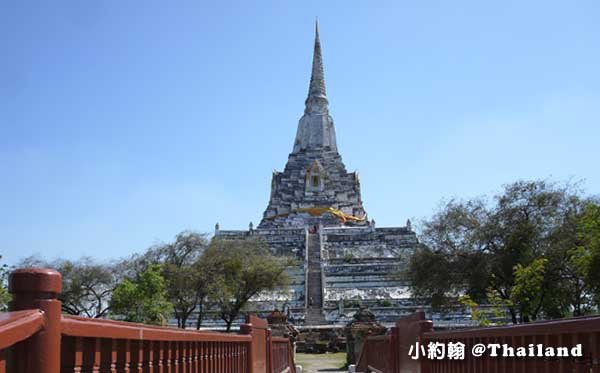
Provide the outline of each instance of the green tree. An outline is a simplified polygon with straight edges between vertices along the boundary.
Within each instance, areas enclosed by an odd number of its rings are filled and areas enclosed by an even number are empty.
[[[7,284],[8,280],[8,276],[10,271],[8,264],[1,264],[0,267],[0,312],[4,312],[8,310],[8,304],[11,300],[11,296],[8,292]],[[0,256],[0,260],[3,258]]]
[[[549,317],[559,317],[571,313],[575,316],[584,315],[593,311],[593,290],[587,278],[587,262],[589,258],[589,248],[584,244],[580,233],[582,225],[582,216],[585,211],[585,206],[591,201],[574,199],[567,207],[562,224],[555,232],[552,238],[552,251],[546,256],[549,260],[546,276],[547,280],[552,282],[552,296],[544,298],[544,312]]]
[[[479,199],[468,201],[451,201],[445,205],[429,220],[425,221],[420,239],[422,246],[416,250],[410,261],[406,273],[416,296],[421,297],[438,309],[456,306],[456,295],[468,295],[476,304],[489,303],[492,296],[505,306],[514,323],[533,320],[539,317],[559,317],[575,309],[586,310],[582,305],[587,301],[584,290],[574,297],[572,288],[581,282],[582,276],[577,270],[580,255],[573,251],[580,239],[577,234],[578,218],[587,202],[576,185],[563,185],[542,181],[520,181],[505,186],[503,191],[489,202]],[[534,298],[529,288],[535,286],[538,292]],[[527,276],[535,276],[536,282],[526,282]]]
[[[34,257],[29,257],[22,260],[18,265],[23,268],[34,267],[54,268],[62,274],[62,291],[59,297],[62,303],[62,312],[73,315],[94,318],[104,317],[108,314],[111,295],[121,276],[111,264],[100,263],[89,257],[84,257],[78,260],[59,259],[52,261],[47,261]]]
[[[212,287],[209,296],[217,309],[222,320],[226,323],[228,332],[232,324],[236,320],[250,299],[262,291],[273,290],[286,284],[288,280],[285,271],[285,267],[289,263],[289,259],[274,256],[263,241],[253,239],[245,240],[228,240],[214,239],[205,253],[203,260],[205,265],[215,270],[215,275],[212,281]]]
[[[125,279],[117,286],[113,293],[111,301],[111,313],[115,316],[119,317],[126,321],[161,325],[165,325],[173,310],[173,306],[166,298],[166,290],[165,281],[161,274],[161,267],[155,264],[151,264],[133,280]]]
[[[574,249],[577,267],[592,291],[595,305],[600,307],[600,211],[600,205],[596,203],[590,202],[586,206],[578,221],[579,223],[577,232],[580,245]]]
[[[151,265],[161,265],[161,274],[165,281],[167,300],[173,304],[174,312],[178,327],[183,328],[187,326],[190,316],[196,311],[196,329],[200,328],[208,300],[208,294],[212,286],[213,268],[205,265],[201,258],[208,245],[206,235],[190,231],[183,231],[176,236],[173,242],[156,245],[147,249],[143,254],[134,256],[118,265],[129,278],[133,278],[147,269]]]
[[[491,322],[485,313],[485,312],[481,310],[478,304],[468,295],[463,295],[458,298],[459,303],[463,305],[471,311],[472,320],[477,322],[479,326],[490,326]]]
[[[470,310],[472,320],[477,322],[479,326],[502,325],[504,324],[503,320],[505,317],[505,310],[507,306],[507,302],[497,297],[493,292],[488,295],[489,307],[483,308],[468,295],[463,295],[458,298],[459,303]]]
[[[75,262],[67,260],[61,261],[54,266],[62,275],[63,281],[63,288],[60,298],[62,302],[63,311],[75,315],[96,318],[100,318],[106,316],[109,310],[110,298],[117,284],[118,276],[112,269],[110,265],[102,264],[94,262],[91,258],[84,258]]]
[[[174,242],[160,245],[149,249],[144,256],[145,260],[151,263],[160,264],[162,269],[162,275],[165,280],[167,298],[173,305],[178,327],[185,328],[194,309],[198,311],[197,328],[200,327],[207,295],[206,287],[208,286],[206,268],[199,263],[200,259],[208,244],[207,240],[205,235],[189,231],[183,231],[176,236]]]
[[[529,265],[525,266],[518,264],[514,267],[514,284],[511,290],[511,302],[518,310],[521,318],[524,323],[536,318],[543,304],[543,298],[548,295],[543,290],[544,286],[546,265],[549,261],[544,258],[539,258],[532,261]]]
[[[206,312],[211,306],[214,297],[210,298],[212,293],[220,291],[219,287],[214,282],[214,278],[218,276],[218,269],[211,265],[208,255],[207,256],[203,256],[195,263],[194,268],[195,273],[193,285],[196,293],[197,300],[196,313],[197,311],[196,322],[196,329],[199,330]]]
[[[431,219],[424,222],[419,245],[411,257],[405,274],[411,285],[414,295],[425,303],[431,304],[435,310],[440,310],[457,305],[455,294],[465,294],[477,301],[485,298],[488,283],[487,278],[488,274],[485,264],[485,248],[480,237],[482,226],[487,221],[489,213],[485,205],[485,200],[475,199],[467,202],[452,200],[446,203]]]

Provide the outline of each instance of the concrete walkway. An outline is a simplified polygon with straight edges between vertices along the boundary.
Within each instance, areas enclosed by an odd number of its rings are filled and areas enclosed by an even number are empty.
[[[300,353],[296,354],[296,364],[303,366],[303,373],[316,373],[320,372],[339,373],[344,373],[348,371],[342,369],[346,360],[346,354],[342,352],[342,353],[311,354]]]

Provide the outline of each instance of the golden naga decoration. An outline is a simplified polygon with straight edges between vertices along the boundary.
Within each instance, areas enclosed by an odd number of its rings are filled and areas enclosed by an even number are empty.
[[[340,210],[332,207],[312,207],[308,208],[301,208],[293,210],[289,213],[279,214],[266,219],[274,219],[279,217],[283,217],[295,212],[306,212],[312,216],[319,216],[325,213],[328,213],[338,218],[342,223],[346,223],[348,221],[365,221],[366,217],[359,217],[347,214]]]

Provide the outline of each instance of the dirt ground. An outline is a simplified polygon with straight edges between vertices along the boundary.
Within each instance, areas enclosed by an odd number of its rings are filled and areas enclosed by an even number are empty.
[[[346,359],[346,354],[343,352],[339,353],[312,354],[298,353],[296,355],[296,364],[303,366],[303,373],[307,373],[328,372],[332,373],[336,372],[343,373],[348,372],[343,369]]]

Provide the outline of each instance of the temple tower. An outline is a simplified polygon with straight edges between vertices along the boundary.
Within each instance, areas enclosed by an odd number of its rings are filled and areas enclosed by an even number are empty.
[[[393,321],[413,305],[408,287],[400,278],[390,278],[389,273],[399,273],[417,244],[416,236],[408,222],[406,227],[375,227],[374,221],[369,222],[362,203],[359,177],[357,173],[347,171],[338,150],[335,126],[329,109],[319,28],[316,23],[310,82],[303,115],[299,120],[293,147],[283,171],[275,171],[272,176],[269,202],[258,227],[250,226],[248,230],[224,230],[218,224],[215,228],[215,238],[232,240],[255,239],[264,240],[274,254],[294,258],[294,264],[285,269],[291,280],[283,300],[280,294],[260,294],[253,298],[251,308],[258,313],[269,313],[275,308],[288,310],[292,321],[300,325],[324,325],[328,323],[348,323],[360,305],[372,307],[380,320]],[[388,306],[381,308],[383,299]]]
[[[329,112],[329,103],[326,93],[324,69],[318,21],[315,27],[315,35],[311,77],[303,115],[299,121],[293,148],[283,172],[273,172],[270,201],[264,213],[259,228],[323,226],[357,225],[367,224],[361,198],[358,174],[347,172],[338,150],[334,122]]]

